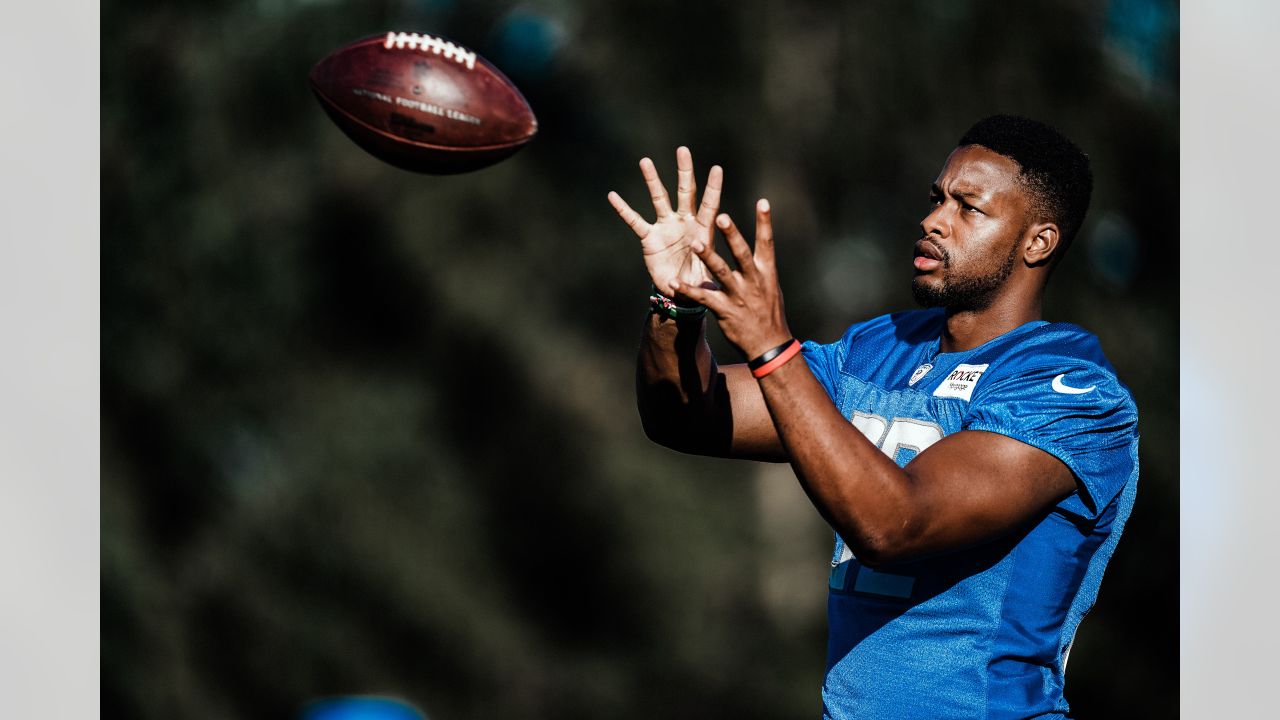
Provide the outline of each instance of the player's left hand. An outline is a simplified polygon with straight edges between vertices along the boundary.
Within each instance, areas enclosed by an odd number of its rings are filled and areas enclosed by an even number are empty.
[[[748,359],[756,357],[792,338],[785,318],[782,295],[777,277],[770,207],[767,200],[761,198],[756,205],[755,253],[727,214],[720,214],[716,219],[716,225],[724,236],[738,267],[734,269],[706,243],[700,240],[693,243],[692,248],[721,286],[718,290],[681,284],[677,290],[690,299],[706,306],[715,315],[724,334]]]

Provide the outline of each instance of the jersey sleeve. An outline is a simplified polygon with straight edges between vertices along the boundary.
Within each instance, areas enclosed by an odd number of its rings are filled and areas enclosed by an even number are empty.
[[[1137,411],[1128,390],[1109,372],[1092,363],[1030,370],[999,379],[974,398],[962,422],[962,429],[999,433],[1040,449],[1060,459],[1077,478],[1078,491],[1058,506],[1086,518],[1095,518],[1110,503],[1137,472]]]
[[[839,369],[844,358],[845,337],[834,342],[823,345],[811,340],[803,342],[801,352],[813,373],[830,397],[834,400],[836,396],[836,380],[839,374]]]
[[[845,367],[845,362],[849,357],[849,349],[854,341],[861,337],[869,325],[883,321],[887,316],[853,324],[834,342],[821,343],[810,340],[803,343],[800,347],[800,351],[813,374],[827,391],[827,396],[836,401],[837,389],[840,385],[840,369]]]

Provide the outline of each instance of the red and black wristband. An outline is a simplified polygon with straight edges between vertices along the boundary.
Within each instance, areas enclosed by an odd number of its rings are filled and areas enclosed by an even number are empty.
[[[800,352],[802,345],[798,340],[792,338],[786,342],[761,354],[747,363],[754,377],[758,379],[762,378],[788,362]]]

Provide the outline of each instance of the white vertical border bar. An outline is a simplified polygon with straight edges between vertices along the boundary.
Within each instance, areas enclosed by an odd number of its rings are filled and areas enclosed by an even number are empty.
[[[100,692],[99,473],[99,305],[100,11],[96,3],[77,0],[57,3],[6,3],[0,21],[0,138],[0,362],[0,619],[0,718],[97,718]]]
[[[1274,33],[1280,26],[1280,5],[1265,0],[1195,1],[1181,3],[1181,300],[1180,345],[1181,458],[1180,693],[1183,718],[1261,717],[1272,711],[1275,658],[1280,631],[1275,619],[1280,579],[1280,458],[1276,455],[1278,334],[1280,330],[1276,252],[1280,235],[1280,145],[1276,128],[1280,126],[1280,60]]]

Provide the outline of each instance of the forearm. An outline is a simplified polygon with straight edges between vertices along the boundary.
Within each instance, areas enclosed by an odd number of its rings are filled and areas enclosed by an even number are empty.
[[[707,399],[716,363],[706,340],[705,319],[678,322],[655,313],[649,313],[644,323],[637,364],[638,399],[642,405],[660,411],[699,405]]]
[[[801,485],[817,509],[863,562],[873,565],[893,557],[910,542],[920,501],[911,477],[843,417],[801,357],[796,358],[759,381],[771,417]]]
[[[637,404],[645,431],[655,442],[683,451],[707,454],[727,454],[730,442],[722,378],[705,336],[705,320],[678,322],[651,312],[644,324],[637,362]]]

